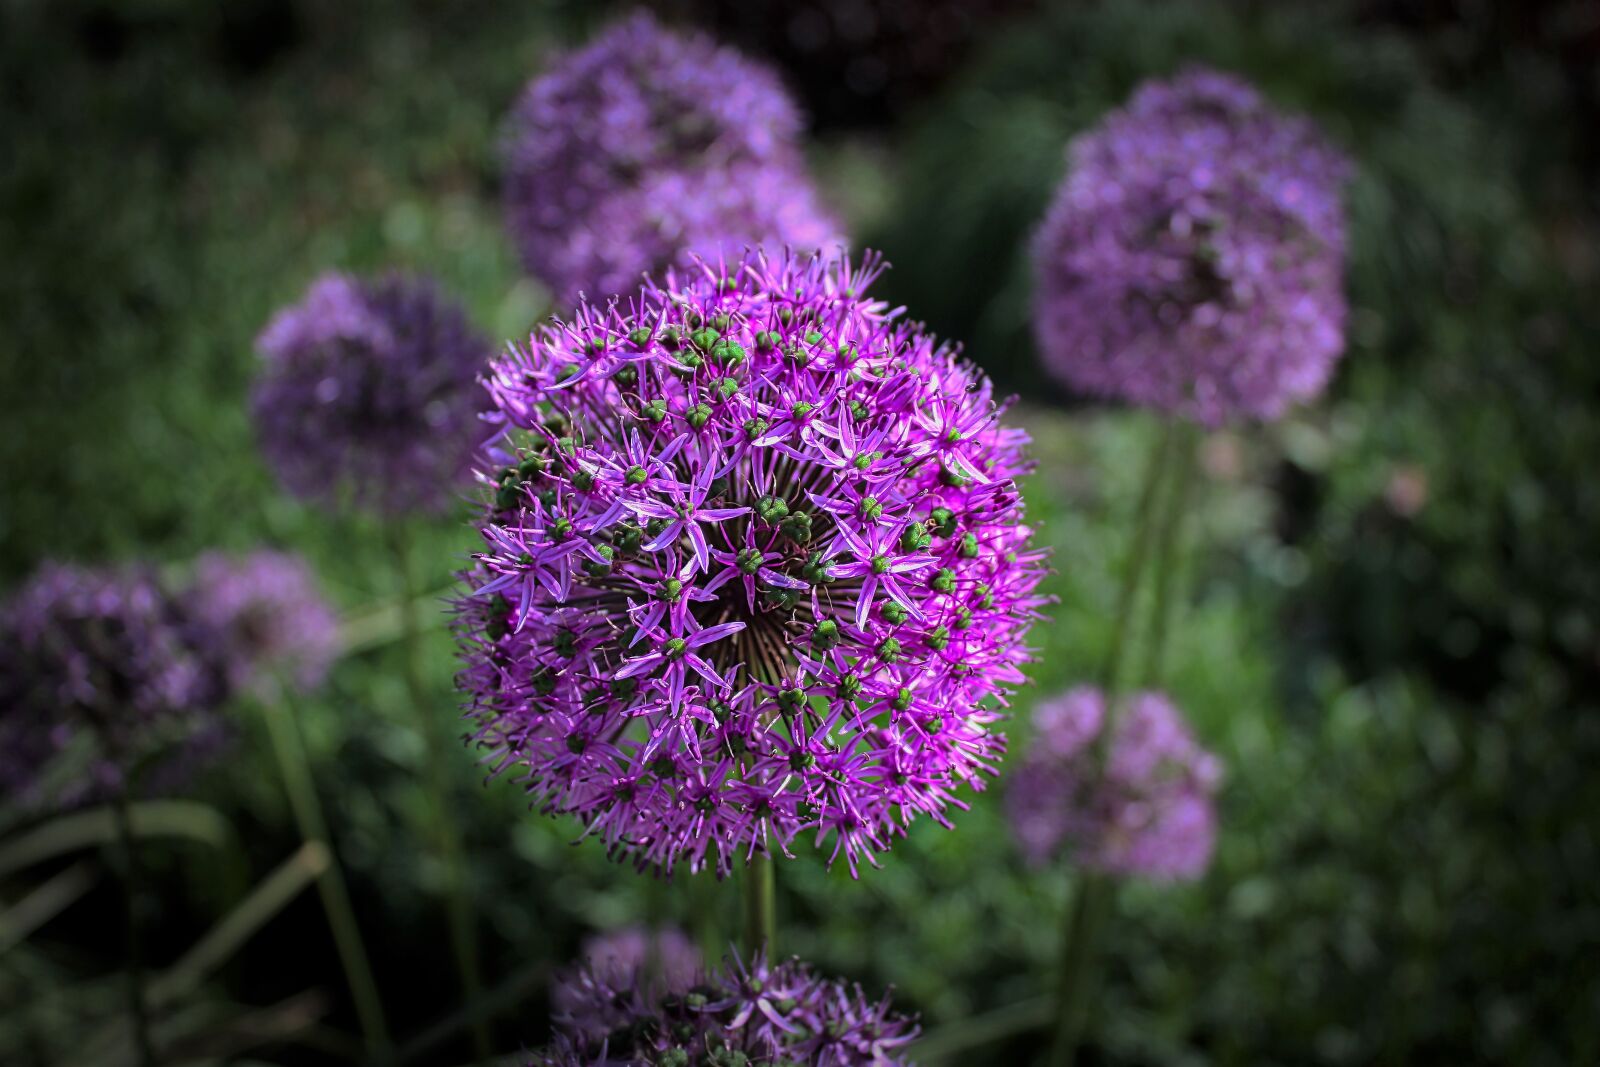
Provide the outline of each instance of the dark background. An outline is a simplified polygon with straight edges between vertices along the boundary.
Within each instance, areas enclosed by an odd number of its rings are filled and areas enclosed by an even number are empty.
[[[814,118],[813,167],[857,239],[895,263],[883,289],[1023,395],[1041,466],[1026,491],[1056,557],[1057,620],[1039,631],[1038,684],[1018,706],[1088,676],[1102,653],[1139,462],[1157,427],[1144,415],[1080,403],[1039,379],[1029,334],[1027,240],[1061,172],[1064,143],[1149,78],[1199,60],[1245,75],[1282,106],[1311,113],[1352,156],[1349,350],[1328,398],[1278,424],[1210,435],[1198,533],[1184,561],[1192,596],[1174,636],[1172,688],[1228,768],[1217,864],[1195,886],[1130,886],[1108,939],[1088,1061],[1131,1064],[1588,1063],[1600,1058],[1600,479],[1600,250],[1596,222],[1600,15],[1592,3],[1050,4],[1021,0],[774,4],[684,0],[655,6],[778,62]],[[449,638],[432,631],[427,669],[439,702],[435,737],[411,729],[384,605],[395,587],[377,520],[325,516],[282,495],[256,454],[245,406],[257,329],[323,268],[432,271],[494,337],[513,338],[550,309],[539,285],[521,277],[500,226],[495,147],[500,122],[521,83],[623,5],[510,2],[6,0],[0,8],[0,584],[8,588],[44,559],[184,561],[206,547],[286,546],[307,554],[358,638],[328,688],[304,707],[317,773],[396,1030],[415,1064],[468,1059],[437,893],[441,876],[417,841],[429,814],[417,783],[424,745],[449,746],[456,795],[449,816],[465,834],[500,1047],[510,1054],[545,1037],[547,979],[589,933],[655,913],[698,931],[731,891],[686,878],[664,886],[569,843],[575,825],[532,815],[509,785],[486,789],[454,734]],[[780,871],[786,942],[798,953],[922,1013],[936,1050],[962,1020],[1035,997],[1047,984],[1068,878],[1027,874],[999,815],[1004,778],[949,832],[923,825],[857,884],[805,857]],[[238,709],[238,744],[193,793],[233,830],[220,844],[175,839],[153,848],[152,960],[168,966],[295,849],[297,839],[253,709]],[[314,894],[300,892],[207,974],[185,1004],[206,1041],[241,1033],[246,1011],[311,993],[248,1045],[255,1061],[317,1065],[346,1057],[354,1025]],[[0,1062],[79,1063],[84,1034],[117,1009],[115,891],[106,880],[22,945],[0,952]],[[462,514],[413,525],[438,589],[473,543]],[[1040,1041],[1026,1031],[954,1062],[1012,1062]],[[16,903],[66,859],[0,879],[0,907]],[[30,824],[7,815],[0,843]]]

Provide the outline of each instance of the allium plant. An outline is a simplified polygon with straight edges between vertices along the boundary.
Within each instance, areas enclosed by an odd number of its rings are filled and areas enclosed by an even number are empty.
[[[1213,853],[1217,829],[1214,796],[1220,780],[1219,760],[1198,745],[1181,714],[1164,694],[1147,691],[1131,695],[1114,723],[1112,736],[1102,754],[1098,746],[1107,716],[1102,691],[1092,687],[1081,687],[1039,705],[1034,714],[1035,738],[1026,758],[1010,779],[1007,798],[1011,825],[1023,853],[1030,862],[1041,866],[1067,849],[1083,867],[1109,874],[1141,876],[1157,880],[1193,879],[1204,871]],[[1103,774],[1095,765],[1104,757]]]
[[[316,280],[299,303],[279,311],[256,341],[263,364],[251,398],[261,449],[287,488],[300,497],[337,504],[347,493],[357,505],[392,515],[435,509],[450,502],[464,487],[473,452],[480,441],[478,377],[490,353],[490,344],[473,330],[461,308],[445,299],[431,282],[396,275],[370,280],[331,272]]]
[[[554,998],[566,1009],[557,1017],[557,1033],[551,1046],[534,1057],[529,1067],[622,1067],[627,1064],[660,1067],[710,1067],[727,1064],[774,1065],[783,1064],[810,1067],[882,1067],[907,1063],[902,1051],[918,1036],[916,1023],[891,1011],[888,997],[870,1000],[860,987],[818,977],[797,960],[773,965],[758,955],[747,965],[736,960],[683,991],[662,992],[658,985],[640,984],[634,976],[589,966],[567,975],[558,984]]]
[[[802,116],[773,71],[701,35],[678,35],[642,11],[618,23],[529,84],[509,120],[505,143],[505,200],[509,229],[528,270],[551,287],[564,307],[636,289],[643,274],[690,261],[688,256],[740,255],[747,246],[819,250],[837,244],[839,229],[817,201],[798,146]]]
[[[1142,86],[1129,103],[1069,145],[1069,171],[1035,239],[1035,327],[1045,366],[1073,388],[1171,412],[1211,425],[1238,418],[1270,419],[1323,390],[1343,349],[1346,305],[1342,282],[1347,242],[1340,194],[1352,167],[1308,121],[1274,112],[1254,89],[1231,75],[1200,69]]]
[[[1026,469],[1023,432],[1003,427],[988,381],[952,349],[865,294],[881,262],[768,260],[760,254],[667,277],[624,305],[581,306],[572,322],[547,326],[495,365],[487,383],[506,431],[479,474],[487,489],[482,541],[455,624],[465,660],[460,678],[493,772],[517,775],[546,811],[574,814],[618,854],[645,866],[729,869],[735,858],[782,852],[803,832],[856,871],[922,814],[944,823],[963,783],[980,790],[1004,750],[993,724],[1028,655],[1023,638],[1041,603],[1042,553],[1031,548],[1016,480]]]
[[[192,587],[188,599],[195,616],[219,641],[229,679],[235,689],[259,688],[279,676],[304,692],[321,684],[339,651],[338,620],[332,608],[321,596],[308,564],[295,554],[260,549],[242,558],[214,552],[202,555],[195,564]]]
[[[590,938],[582,948],[583,967],[589,976],[581,980],[576,973],[566,981],[557,982],[552,991],[552,1004],[558,1017],[584,1017],[605,1009],[591,1001],[595,985],[637,991],[648,998],[685,993],[704,973],[704,964],[700,952],[682,932],[676,929],[648,930],[642,927],[629,927]]]
[[[121,792],[135,771],[145,772],[141,783],[170,783],[215,749],[223,736],[214,710],[225,695],[225,677],[204,632],[182,602],[168,595],[152,574],[140,569],[94,569],[52,563],[44,565],[0,607],[0,787],[8,800],[25,805],[48,802],[64,807]],[[83,776],[48,790],[44,773],[50,760],[70,747],[88,759]]]

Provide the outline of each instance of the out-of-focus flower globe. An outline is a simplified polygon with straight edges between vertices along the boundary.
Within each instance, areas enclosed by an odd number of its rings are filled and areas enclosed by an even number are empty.
[[[297,555],[262,549],[241,558],[216,552],[204,554],[196,561],[189,600],[194,613],[219,642],[233,688],[261,692],[280,677],[301,692],[314,689],[323,681],[339,651],[338,619],[318,590],[309,565]]]
[[[662,991],[659,984],[642,981],[640,974],[586,965],[559,978],[554,995],[560,1009],[554,1042],[529,1060],[529,1067],[619,1067],[632,1064],[790,1064],[814,1067],[889,1067],[909,1063],[903,1052],[919,1033],[915,1023],[891,1009],[889,998],[870,1000],[858,986],[819,977],[796,959],[772,965],[759,957],[747,964],[734,961],[685,990]]]
[[[552,1006],[557,1017],[582,1017],[593,1012],[599,1007],[591,1001],[596,982],[609,988],[637,990],[650,997],[684,993],[703,976],[704,963],[698,948],[678,929],[651,930],[641,927],[628,927],[589,938],[582,948],[582,967],[589,972],[589,979],[558,982],[552,990]]]
[[[220,745],[223,733],[214,710],[227,694],[221,663],[202,628],[183,602],[169,595],[152,573],[138,567],[97,569],[47,562],[0,606],[0,791],[7,802],[22,806],[66,806],[100,799],[125,789],[131,777],[139,787],[173,786]]]
[[[957,353],[866,295],[879,263],[752,257],[674,274],[626,306],[582,307],[573,323],[544,328],[495,367],[488,383],[506,432],[479,472],[488,494],[480,550],[456,619],[469,710],[494,771],[516,777],[549,812],[574,814],[619,856],[670,870],[678,862],[725,871],[738,859],[783,852],[802,834],[855,871],[925,815],[945,824],[964,784],[980,790],[1004,751],[993,725],[1029,654],[1022,641],[1041,604],[1042,553],[1030,547],[1016,479],[1027,470],[1023,432],[1003,426],[986,378]]]
[[[334,506],[346,502],[388,515],[439,510],[462,495],[474,450],[482,440],[481,393],[476,383],[490,353],[489,342],[474,331],[461,307],[447,299],[430,280],[394,275],[369,279],[331,272],[315,280],[300,302],[278,312],[257,340],[261,366],[251,399],[261,449],[285,486],[297,496]]]
[[[1074,389],[1182,415],[1208,425],[1246,418],[1272,419],[1324,389],[1344,348],[1346,235],[1340,194],[1352,167],[1307,120],[1279,115],[1249,85],[1227,74],[1198,69],[1144,85],[1126,106],[1071,142],[1068,173],[1035,239],[1035,329],[1045,367]]]
[[[575,305],[582,294],[593,301],[636,291],[645,273],[688,262],[691,255],[740,257],[747,247],[816,251],[840,244],[839,228],[817,200],[799,146],[802,115],[773,72],[700,34],[677,33],[641,11],[611,26],[587,46],[560,58],[552,69],[530,83],[510,116],[505,137],[504,196],[509,230],[527,269],[552,289],[563,309]]]
[[[1127,698],[1103,753],[1097,750],[1106,721],[1105,697],[1097,688],[1081,687],[1039,705],[1034,712],[1034,741],[1021,765],[1009,779],[1007,790],[1008,815],[1020,848],[1031,864],[1044,865],[1065,850],[1082,866],[1110,874],[1140,876],[1156,880],[1192,879],[1204,872],[1213,853],[1217,830],[1214,794],[1222,777],[1219,761],[1199,746],[1179,710],[1163,693],[1139,692]],[[1103,772],[1095,765],[1103,757]]]

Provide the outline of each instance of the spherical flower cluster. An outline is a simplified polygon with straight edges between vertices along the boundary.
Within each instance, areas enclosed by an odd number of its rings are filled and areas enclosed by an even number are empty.
[[[317,589],[310,569],[300,556],[262,549],[240,559],[215,552],[202,555],[195,564],[192,590],[188,599],[196,618],[214,635],[222,651],[230,684],[238,690],[259,689],[278,675],[304,692],[321,684],[339,650],[338,619]]]
[[[666,29],[644,12],[616,24],[529,85],[510,118],[506,139],[505,199],[509,229],[528,269],[551,287],[564,306],[635,290],[644,273],[687,262],[688,255],[739,255],[746,246],[818,250],[838,243],[838,228],[819,204],[798,149],[801,114],[772,71],[700,35],[683,36]]]
[[[1102,691],[1082,686],[1038,706],[1034,715],[1035,739],[1026,759],[1011,779],[1007,796],[1010,820],[1021,849],[1031,864],[1044,865],[1066,845],[1082,866],[1109,874],[1142,876],[1160,880],[1197,878],[1209,863],[1217,834],[1214,795],[1220,781],[1220,763],[1198,745],[1178,709],[1161,693],[1141,691],[1126,700],[1105,753],[1098,751],[1106,717]],[[1095,764],[1104,758],[1103,773]]]
[[[1340,192],[1351,168],[1308,121],[1274,113],[1254,89],[1228,75],[1200,69],[1140,88],[1127,106],[1072,142],[1068,172],[1035,242],[1035,327],[1045,365],[1073,388],[1183,415],[1211,426],[1238,417],[1271,419],[1323,389],[1343,348],[1346,303],[1342,282],[1346,243]]]
[[[918,1027],[891,1009],[888,997],[870,1001],[859,987],[818,977],[796,960],[773,965],[758,957],[747,965],[737,961],[682,991],[665,991],[631,980],[632,976],[586,967],[564,977],[556,989],[556,1000],[567,1007],[558,1017],[555,1041],[532,1060],[529,1067],[623,1067],[628,1064],[661,1067],[715,1067],[722,1064],[787,1065],[810,1067],[886,1067],[908,1063],[901,1051],[916,1038]]]
[[[480,475],[489,488],[482,544],[457,621],[469,707],[494,770],[518,774],[547,811],[574,814],[615,851],[643,865],[729,868],[735,857],[783,851],[804,831],[856,870],[922,814],[944,823],[962,782],[979,789],[1002,753],[1003,738],[991,730],[1008,687],[1023,681],[1024,635],[1041,604],[1042,553],[1029,547],[1016,480],[1025,470],[1023,432],[1003,427],[987,379],[950,349],[865,294],[879,262],[768,260],[758,253],[650,286],[628,306],[581,307],[574,322],[547,327],[495,366],[488,384],[507,431]]]
[[[606,988],[636,990],[648,998],[684,993],[702,976],[704,965],[700,952],[680,930],[670,928],[653,931],[640,927],[630,927],[589,938],[582,950],[583,965],[594,978],[557,982],[552,992],[553,1006],[558,1017],[592,1018],[607,1006],[591,1002],[591,994],[596,982]]]
[[[95,799],[121,789],[137,771],[147,786],[153,773],[170,780],[179,764],[189,767],[221,739],[219,724],[212,712],[225,694],[224,677],[203,632],[181,602],[168,595],[151,574],[138,569],[97,570],[47,563],[0,608],[0,787],[9,801],[26,805],[48,801],[62,806]],[[69,748],[83,757],[68,770],[70,781],[49,781],[50,762]]]
[[[461,309],[443,298],[429,281],[393,276],[370,281],[332,272],[316,280],[301,302],[279,312],[256,341],[264,364],[251,399],[262,450],[286,486],[298,496],[334,503],[348,494],[356,503],[391,515],[433,509],[450,502],[463,483],[480,436],[478,377],[490,352],[489,343],[474,332]]]

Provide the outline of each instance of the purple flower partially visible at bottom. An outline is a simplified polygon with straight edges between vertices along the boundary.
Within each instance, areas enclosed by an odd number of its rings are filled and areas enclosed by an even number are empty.
[[[773,965],[758,956],[747,964],[736,960],[682,992],[663,992],[589,964],[563,977],[556,991],[556,1002],[582,1006],[558,1016],[555,1041],[531,1060],[528,1067],[618,1067],[641,1064],[681,1067],[710,1067],[717,1064],[793,1064],[808,1067],[887,1067],[908,1063],[902,1052],[919,1034],[915,1022],[892,1011],[888,997],[871,1001],[858,986],[819,977],[796,959]]]
[[[241,558],[214,552],[206,553],[197,560],[188,601],[197,617],[217,637],[231,685],[239,689],[258,688],[277,672],[302,691],[313,690],[324,680],[339,649],[338,617],[317,589],[310,567],[298,555],[261,549]]]
[[[0,607],[0,791],[8,802],[22,806],[68,807],[101,799],[124,789],[137,773],[141,787],[169,788],[192,773],[195,765],[217,751],[226,733],[214,711],[227,694],[226,673],[198,621],[145,568],[95,569],[51,563],[45,565]],[[83,755],[60,783],[49,779],[53,760],[69,748]]]
[[[1172,880],[1197,878],[1211,861],[1217,830],[1214,796],[1222,775],[1219,760],[1198,745],[1180,712],[1163,693],[1141,692],[1128,697],[1114,728],[1102,776],[1095,773],[1096,742],[1105,726],[1105,700],[1099,688],[1080,687],[1038,706],[1034,713],[1035,739],[1026,759],[1013,776],[1008,790],[1008,814],[1020,848],[1030,864],[1043,865],[1068,848],[1082,866],[1105,873]]]
[[[593,1002],[590,995],[601,988],[610,989],[639,987],[649,990],[653,996],[684,993],[703,974],[704,964],[699,950],[681,931],[669,928],[654,931],[635,926],[598,935],[587,940],[583,946],[581,966],[590,970],[597,980],[586,980],[573,973],[570,980],[557,983],[551,995],[556,1016],[590,1020],[606,1018],[613,1008],[608,1002]]]

